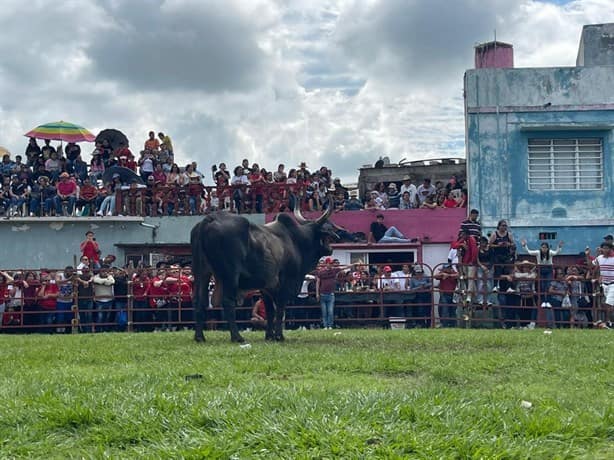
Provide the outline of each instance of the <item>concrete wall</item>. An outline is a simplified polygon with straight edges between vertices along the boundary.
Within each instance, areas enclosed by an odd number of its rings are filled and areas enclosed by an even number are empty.
[[[577,66],[614,66],[614,23],[608,24],[597,24],[584,26],[581,36],[579,50],[576,63]]]
[[[413,162],[406,166],[389,166],[381,168],[361,168],[359,173],[358,186],[361,198],[363,198],[368,191],[372,190],[377,183],[382,182],[386,183],[393,182],[400,184],[402,179],[405,175],[409,175],[414,185],[418,186],[422,184],[424,178],[431,178],[433,186],[437,180],[447,183],[451,176],[455,175],[460,178],[466,178],[466,165],[464,159],[450,159],[448,160],[426,160]]]
[[[613,158],[614,134],[614,72],[612,68],[592,67],[587,68],[509,69],[484,69],[467,71],[465,84],[466,100],[467,157],[470,207],[479,208],[484,227],[494,228],[498,219],[508,219],[519,237],[525,237],[536,246],[538,232],[556,231],[558,239],[567,241],[565,252],[569,254],[579,253],[588,244],[592,246],[601,240],[606,233],[611,233],[612,219],[614,212],[614,169]],[[536,137],[563,138],[586,137],[598,137],[603,139],[603,189],[595,191],[528,191],[528,139]],[[563,212],[567,218],[555,217]]]
[[[203,217],[195,216],[181,216],[179,217],[141,218],[119,217],[89,218],[18,218],[0,220],[0,267],[37,269],[42,267],[59,268],[73,264],[74,257],[80,257],[79,246],[84,239],[85,232],[92,229],[95,233],[103,255],[112,254],[117,257],[117,264],[124,264],[126,250],[123,245],[149,245],[149,252],[165,252],[165,245],[189,245],[191,228]],[[247,217],[257,223],[264,223],[264,215],[251,215]],[[159,227],[155,231],[151,228],[142,226],[141,222]]]

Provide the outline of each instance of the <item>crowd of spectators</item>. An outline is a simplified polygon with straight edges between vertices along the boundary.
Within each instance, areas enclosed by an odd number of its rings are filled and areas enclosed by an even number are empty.
[[[436,208],[441,207],[465,207],[467,199],[464,180],[453,176],[446,185],[439,181],[433,186],[428,178],[417,188],[407,176],[398,182],[379,183],[361,197],[356,189],[351,190],[325,166],[311,172],[304,161],[298,167],[287,170],[284,164],[279,164],[274,172],[245,159],[230,171],[224,162],[211,167],[212,186],[204,186],[205,176],[199,170],[196,161],[180,166],[176,162],[171,138],[162,132],[157,135],[151,130],[139,154],[135,156],[127,145],[120,144],[114,148],[106,139],[96,143],[89,161],[83,158],[79,144],[53,145],[46,139],[41,147],[36,139],[30,138],[24,156],[18,154],[13,161],[8,153],[3,156],[0,166],[2,181],[0,192],[0,214],[7,216],[28,216],[185,215],[203,214],[220,209],[238,213],[284,212],[298,206],[303,210],[324,210],[329,204],[329,196],[336,210]],[[104,175],[114,165],[134,171],[133,177],[118,173]]]

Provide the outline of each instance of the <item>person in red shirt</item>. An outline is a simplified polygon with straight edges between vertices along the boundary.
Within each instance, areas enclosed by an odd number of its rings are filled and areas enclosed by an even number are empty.
[[[468,304],[472,301],[472,296],[475,292],[476,274],[478,255],[478,250],[477,243],[474,237],[469,235],[467,229],[460,229],[458,239],[450,245],[453,249],[457,249],[459,257],[459,269],[462,281],[461,288],[466,296],[465,301]]]
[[[434,278],[440,281],[439,284],[439,294],[440,292],[438,307],[439,312],[440,324],[443,327],[456,327],[456,305],[454,302],[454,294],[457,284],[458,274],[450,263],[443,265],[439,271],[435,274]]]
[[[59,287],[56,283],[55,276],[50,273],[41,273],[41,285],[37,291],[38,304],[42,309],[39,324],[50,326],[54,324],[55,318],[55,314],[57,303],[57,299],[59,291]],[[47,332],[52,332],[54,328],[47,328]]]
[[[193,307],[192,303],[193,281],[192,271],[190,266],[184,266],[181,270],[179,279],[180,309],[181,315],[180,320],[182,324],[191,326],[193,322]]]
[[[99,195],[99,191],[97,187],[91,183],[90,177],[86,177],[80,187],[79,192],[79,197],[77,201],[77,206],[82,208],[81,216],[86,216],[93,215],[98,207]]]
[[[147,151],[155,152],[159,151],[160,147],[160,144],[153,131],[151,131],[150,130],[148,139],[145,141],[144,145],[144,149]]]
[[[148,302],[148,295],[150,290],[151,282],[145,270],[139,268],[134,275],[132,282],[133,306],[133,319],[136,332],[137,331],[152,331],[151,323],[153,318],[151,309]]]
[[[166,271],[162,268],[158,268],[155,276],[151,280],[148,294],[150,307],[153,309],[153,319],[155,323],[160,323],[160,321],[164,327],[168,314],[167,310],[169,303],[169,294],[167,286],[164,282],[166,278]]]
[[[100,269],[100,254],[101,252],[98,244],[95,238],[94,232],[90,230],[85,233],[86,238],[80,245],[80,249],[83,257],[87,257],[92,268],[96,269]]]
[[[259,329],[266,329],[266,308],[264,300],[260,297],[254,304],[251,314],[251,323],[254,328]]]
[[[66,214],[71,216],[76,200],[78,188],[75,181],[70,176],[67,172],[62,172],[59,177],[60,177],[59,181],[56,186],[56,195],[54,199],[56,210],[56,216],[60,216],[63,215],[63,204],[67,203]]]

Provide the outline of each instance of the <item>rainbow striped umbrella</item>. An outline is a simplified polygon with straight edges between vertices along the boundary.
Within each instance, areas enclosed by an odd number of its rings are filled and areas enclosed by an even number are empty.
[[[92,142],[95,140],[95,136],[88,130],[78,125],[62,121],[58,121],[41,125],[33,129],[23,136],[41,139],[58,140],[68,142],[84,142],[82,141]]]

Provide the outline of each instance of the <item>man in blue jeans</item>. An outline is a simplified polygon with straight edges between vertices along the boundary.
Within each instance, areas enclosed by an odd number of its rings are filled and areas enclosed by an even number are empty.
[[[316,299],[320,301],[322,313],[322,325],[323,329],[332,329],[334,324],[334,313],[335,295],[337,276],[342,270],[340,267],[334,267],[332,257],[327,257],[324,262],[324,266],[319,268],[315,273],[316,277]]]
[[[368,239],[368,243],[409,243],[417,240],[406,239],[405,237],[396,227],[392,226],[388,228],[383,224],[384,218],[383,214],[380,213],[375,216],[377,220],[371,223],[369,236]]]

